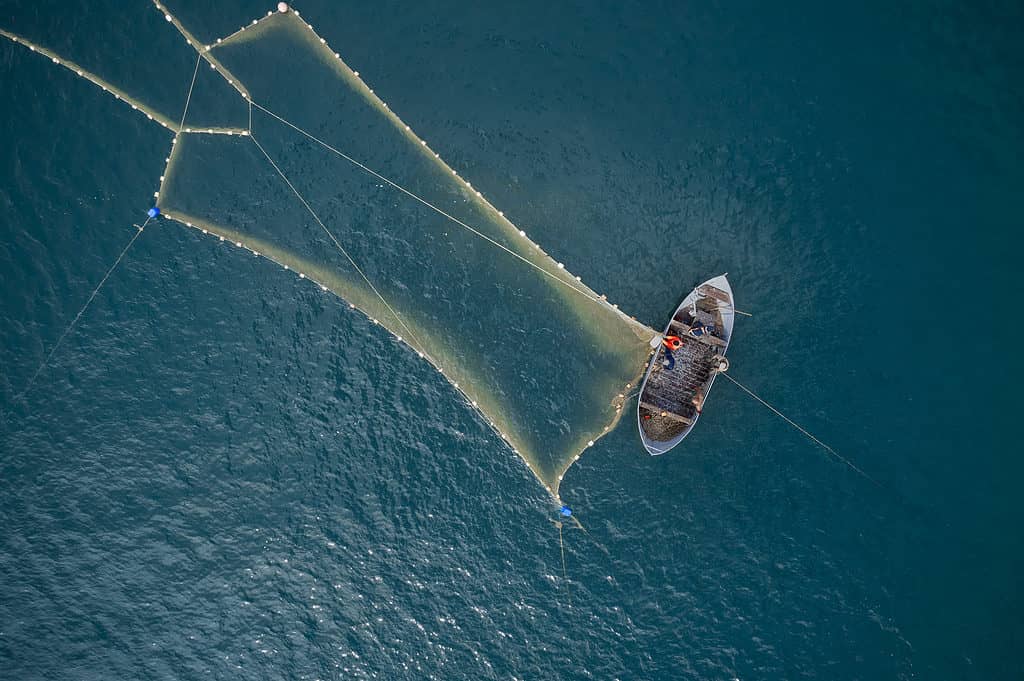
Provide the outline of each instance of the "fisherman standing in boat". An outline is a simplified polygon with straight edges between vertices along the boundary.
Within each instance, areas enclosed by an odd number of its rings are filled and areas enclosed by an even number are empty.
[[[699,338],[707,334],[712,334],[715,328],[703,324],[697,321],[689,330],[690,335],[696,338]]]
[[[701,414],[704,400],[704,395],[700,387],[698,387],[694,396],[690,403],[695,407],[697,415]]]
[[[665,350],[665,364],[663,365],[667,371],[673,370],[675,365],[675,360],[672,352],[679,349],[682,345],[682,338],[672,335],[664,337],[663,342]]]

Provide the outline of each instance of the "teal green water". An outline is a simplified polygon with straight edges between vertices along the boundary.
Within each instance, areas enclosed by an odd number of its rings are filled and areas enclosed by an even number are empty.
[[[23,402],[14,399],[141,220],[163,167],[170,136],[133,111],[20,46],[2,42],[4,153],[0,170],[2,305],[0,309],[0,676],[7,678],[634,678],[1009,679],[1020,678],[1021,469],[1013,420],[1021,366],[1014,352],[1021,186],[1021,13],[1018,5],[705,6],[529,3],[505,7],[310,4],[299,9],[398,114],[550,253],[644,322],[657,327],[696,281],[727,270],[741,306],[756,316],[739,320],[730,353],[733,373],[885,484],[879,490],[836,463],[727,383],[717,384],[695,433],[668,456],[647,458],[629,418],[571,469],[560,489],[589,531],[566,533],[567,583],[563,580],[551,499],[526,468],[444,380],[380,329],[276,267],[166,222],[147,229]],[[0,4],[0,26],[45,44],[169,110],[177,108],[195,66],[177,35],[149,5]],[[270,7],[201,3],[174,9],[204,40],[226,34]]]
[[[385,105],[297,14],[276,12],[205,52],[228,84],[238,84],[252,101],[251,124],[237,135],[196,134],[185,114],[185,133],[177,137],[160,186],[159,206],[165,216],[270,258],[368,315],[438,369],[512,446],[557,501],[558,484],[569,465],[615,423],[625,397],[640,378],[655,332],[618,311],[510,222]],[[384,372],[380,380],[402,380],[401,375]]]

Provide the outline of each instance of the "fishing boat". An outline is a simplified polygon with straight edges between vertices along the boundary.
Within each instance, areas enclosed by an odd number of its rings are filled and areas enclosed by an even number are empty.
[[[662,335],[653,339],[654,352],[641,387],[638,404],[638,425],[644,446],[651,455],[660,455],[672,449],[689,434],[700,415],[704,402],[717,374],[728,369],[725,355],[734,325],[735,309],[731,288],[724,274],[699,284],[679,305]]]

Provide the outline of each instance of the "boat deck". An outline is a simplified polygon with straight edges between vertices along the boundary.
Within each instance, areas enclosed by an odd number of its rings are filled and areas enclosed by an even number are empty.
[[[709,379],[715,363],[714,358],[717,354],[713,345],[679,333],[684,345],[673,353],[676,363],[674,369],[670,371],[665,368],[665,348],[661,347],[653,360],[654,366],[649,375],[640,406],[643,428],[649,438],[655,441],[670,441],[689,427],[695,419],[696,409],[693,400]]]

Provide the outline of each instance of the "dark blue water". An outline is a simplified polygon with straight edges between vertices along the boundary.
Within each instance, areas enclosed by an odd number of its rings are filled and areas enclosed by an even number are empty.
[[[589,531],[565,534],[569,581],[563,582],[551,501],[526,468],[432,370],[408,353],[396,353],[383,331],[262,261],[223,249],[169,223],[147,229],[23,401],[15,398],[132,233],[155,189],[171,137],[130,109],[22,47],[0,43],[4,91],[0,169],[0,678],[228,678],[1017,679],[1023,675],[1020,573],[1024,565],[1015,420],[1022,363],[1016,354],[1024,57],[1019,4],[733,5],[527,2],[501,7],[313,2],[299,8],[392,107],[499,207],[590,285],[655,327],[697,280],[728,270],[741,307],[756,315],[736,322],[731,372],[880,480],[881,490],[841,466],[726,382],[715,387],[697,431],[667,457],[647,458],[628,419],[570,470],[560,490]],[[185,94],[193,64],[176,33],[148,5],[0,4],[0,26],[45,43],[171,110]],[[204,40],[229,33],[269,6],[199,2],[178,12]]]

